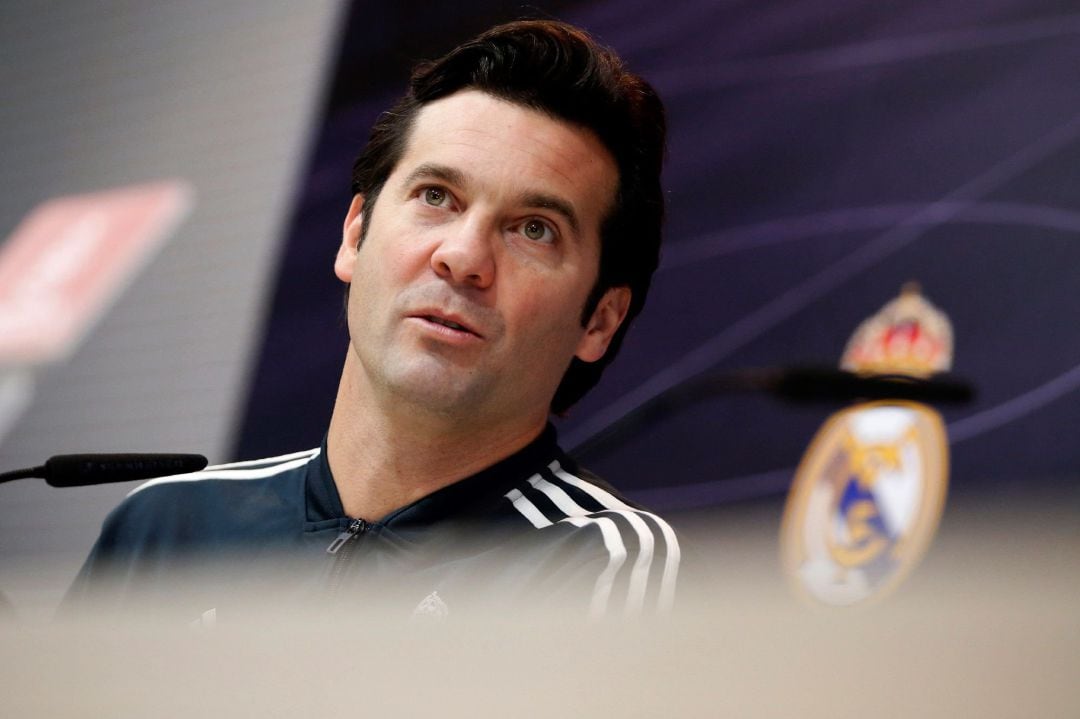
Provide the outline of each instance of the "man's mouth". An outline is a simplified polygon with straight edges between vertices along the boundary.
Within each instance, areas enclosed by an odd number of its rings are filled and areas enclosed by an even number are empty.
[[[430,315],[425,315],[424,318],[428,321],[448,327],[452,329],[469,332],[472,332],[468,328],[460,324],[447,319],[442,318]]]
[[[457,331],[473,335],[477,337],[483,337],[480,333],[468,326],[459,322],[444,316],[429,314],[419,314],[415,316],[425,321],[435,324]]]

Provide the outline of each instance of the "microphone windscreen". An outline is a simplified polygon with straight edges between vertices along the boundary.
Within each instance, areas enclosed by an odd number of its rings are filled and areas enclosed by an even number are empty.
[[[963,404],[971,401],[974,395],[974,389],[965,382],[949,376],[937,376],[929,378],[918,378],[895,375],[862,375],[838,369],[802,367],[783,370],[770,388],[775,395],[793,402],[844,402],[874,400],[905,400],[933,404]]]
[[[206,457],[196,454],[73,454],[53,456],[45,462],[45,479],[49,485],[57,487],[82,486],[147,479],[163,476],[200,471],[208,465]]]

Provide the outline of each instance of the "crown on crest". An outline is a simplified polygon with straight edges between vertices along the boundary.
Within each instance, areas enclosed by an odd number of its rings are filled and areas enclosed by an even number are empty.
[[[923,297],[918,283],[910,282],[904,285],[899,296],[885,305],[881,310],[860,324],[846,346],[841,362],[842,369],[865,374],[900,374],[915,377],[925,377],[951,369],[953,357],[953,333],[951,324],[947,316]]]

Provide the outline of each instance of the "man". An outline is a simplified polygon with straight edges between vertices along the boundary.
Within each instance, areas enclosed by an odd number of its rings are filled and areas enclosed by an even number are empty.
[[[214,557],[253,560],[284,556],[296,560],[310,581],[290,581],[288,589],[350,601],[379,594],[400,596],[409,610],[439,614],[476,601],[540,602],[584,593],[589,612],[636,614],[671,606],[679,559],[678,540],[663,519],[634,507],[559,451],[548,414],[564,412],[594,385],[643,303],[658,257],[663,204],[659,180],[665,129],[662,105],[650,87],[581,31],[556,22],[532,21],[499,26],[415,71],[407,95],[378,121],[354,169],[352,198],[333,270],[346,285],[350,343],[326,440],[321,449],[151,481],[136,490],[110,517],[69,598],[95,596],[102,576],[127,592],[168,580]]]

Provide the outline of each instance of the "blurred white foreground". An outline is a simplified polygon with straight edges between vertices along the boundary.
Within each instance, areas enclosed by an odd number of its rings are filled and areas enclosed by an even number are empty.
[[[747,512],[722,531],[698,534],[698,577],[685,575],[678,611],[672,617],[635,622],[570,620],[562,610],[494,617],[454,613],[441,622],[366,606],[284,611],[252,603],[251,614],[197,627],[160,624],[152,611],[119,624],[9,621],[0,628],[0,666],[6,688],[0,700],[2,716],[156,717],[357,715],[446,717],[634,716],[833,717],[879,716],[982,717],[1059,717],[1080,715],[1080,610],[1080,545],[1074,514],[1065,506],[1003,532],[998,514],[971,512],[962,524],[949,524],[921,567],[897,593],[874,606],[829,610],[793,600],[780,579],[773,545],[765,541],[738,542],[736,537],[766,536],[758,518]]]

